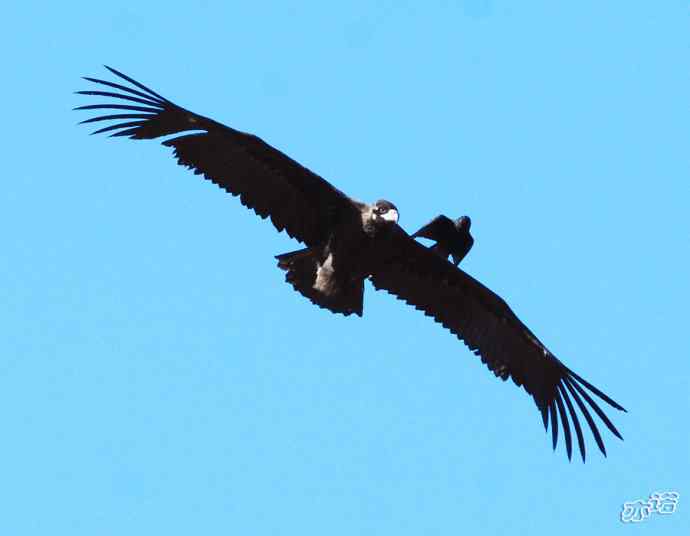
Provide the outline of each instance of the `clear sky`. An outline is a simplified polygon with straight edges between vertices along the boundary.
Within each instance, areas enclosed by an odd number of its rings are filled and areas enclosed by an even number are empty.
[[[244,534],[258,535],[581,534],[689,534],[690,483],[688,414],[690,259],[690,9],[686,1],[472,2],[216,2],[10,2],[3,10],[3,168],[0,195],[0,324],[0,406],[2,410],[0,535]],[[159,143],[90,137],[71,108],[87,101],[71,92],[89,87],[79,76],[107,77],[104,62],[123,71],[187,108],[260,136],[360,200],[391,199],[401,211],[401,224],[410,232],[437,214],[471,215],[476,243],[463,268],[499,293],[562,361],[623,404],[630,413],[608,412],[626,439],[623,443],[603,429],[609,455],[603,459],[588,435],[588,463],[567,460],[562,444],[554,454],[532,399],[511,383],[499,382],[451,333],[388,295],[366,288],[364,319],[336,316],[316,308],[285,284],[272,256],[299,247],[223,192],[178,166]],[[635,529],[619,520],[623,502],[646,498],[655,490],[681,493],[675,515],[653,515]]]

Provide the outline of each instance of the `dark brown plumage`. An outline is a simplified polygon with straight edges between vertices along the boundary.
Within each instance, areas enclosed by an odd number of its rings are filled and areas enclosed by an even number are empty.
[[[495,375],[504,380],[511,378],[533,397],[547,429],[550,421],[555,450],[560,422],[569,459],[572,453],[572,424],[583,462],[585,458],[585,441],[577,410],[583,415],[601,452],[607,454],[591,410],[616,437],[622,437],[592,396],[616,409],[625,411],[621,406],[561,363],[515,315],[505,301],[456,266],[472,246],[473,240],[469,232],[469,218],[455,222],[441,215],[414,235],[437,240],[432,248],[424,247],[397,225],[398,210],[391,202],[381,200],[371,205],[355,201],[314,173],[255,136],[228,127],[184,109],[114,69],[107,69],[132,86],[93,78],[85,79],[109,90],[79,91],[81,95],[105,97],[119,102],[80,106],[79,110],[115,109],[119,112],[88,119],[82,123],[116,121],[94,132],[139,139],[148,139],[174,135],[161,143],[172,148],[178,162],[222,187],[263,218],[269,217],[276,228],[308,246],[302,250],[278,256],[279,267],[286,271],[286,280],[299,292],[320,307],[343,314],[363,314],[363,281],[370,278],[375,288],[389,292],[435,319],[458,337],[480,358]],[[455,266],[445,259],[453,254]]]

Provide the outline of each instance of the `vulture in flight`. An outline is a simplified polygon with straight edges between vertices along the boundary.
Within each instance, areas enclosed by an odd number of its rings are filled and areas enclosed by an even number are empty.
[[[221,187],[263,218],[269,218],[278,231],[283,231],[306,246],[302,249],[277,256],[278,266],[286,272],[286,281],[311,302],[334,313],[363,315],[364,280],[368,278],[376,289],[387,291],[440,323],[466,344],[499,379],[511,379],[533,397],[547,431],[550,423],[554,451],[561,428],[569,460],[576,440],[583,462],[587,450],[580,420],[583,416],[601,452],[606,455],[605,446],[592,413],[618,438],[623,438],[599,405],[603,402],[619,411],[626,409],[562,363],[534,335],[499,296],[456,266],[472,246],[469,217],[454,221],[441,215],[411,236],[398,225],[398,207],[382,199],[372,204],[356,201],[313,172],[254,135],[242,132],[184,109],[117,70],[106,67],[116,78],[112,81],[86,77],[96,88],[76,93],[91,97],[105,97],[107,102],[78,106],[77,110],[110,110],[81,123],[110,122],[95,132],[138,139],[167,138],[161,143],[172,149],[177,162]],[[414,239],[418,236],[437,241],[429,248]]]

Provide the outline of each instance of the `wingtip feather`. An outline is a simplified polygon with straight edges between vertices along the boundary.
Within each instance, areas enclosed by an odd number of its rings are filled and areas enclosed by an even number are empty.
[[[606,451],[601,435],[588,409],[573,386],[579,387],[570,378],[566,377],[563,380],[571,395],[576,402],[581,412],[584,416],[588,424],[598,446],[601,452],[605,455]]]

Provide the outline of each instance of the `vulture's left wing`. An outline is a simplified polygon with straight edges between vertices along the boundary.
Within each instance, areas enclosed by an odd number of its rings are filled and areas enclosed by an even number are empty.
[[[430,316],[452,332],[468,346],[496,376],[504,380],[511,377],[517,386],[522,386],[532,396],[542,415],[544,425],[547,430],[550,417],[554,450],[557,443],[560,419],[569,460],[572,453],[572,439],[568,416],[574,428],[583,462],[585,458],[585,443],[575,404],[586,420],[600,450],[606,456],[605,446],[590,410],[594,411],[612,433],[622,439],[621,435],[591,395],[594,395],[616,409],[625,411],[623,407],[567,367],[552,354],[517,317],[503,299],[463,271],[414,240],[397,225],[391,232],[391,254],[372,274],[370,278],[375,288],[385,290]]]

